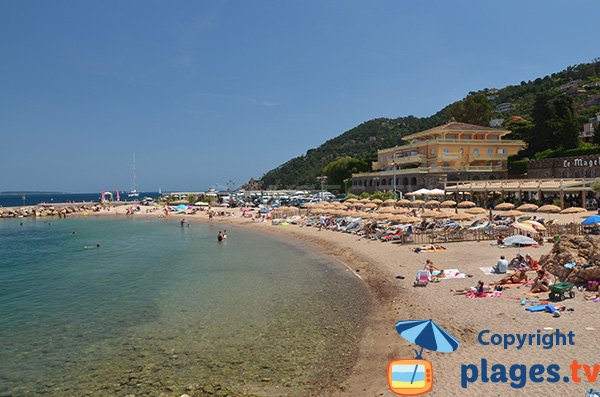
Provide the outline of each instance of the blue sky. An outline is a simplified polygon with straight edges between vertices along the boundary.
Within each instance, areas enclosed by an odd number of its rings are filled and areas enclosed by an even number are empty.
[[[600,31],[596,16],[600,14],[600,3],[596,0],[501,1],[306,1],[19,1],[0,1],[0,140],[3,149],[0,158],[0,190],[58,190],[76,192],[131,188],[131,155],[136,154],[139,189],[145,191],[188,189],[201,190],[232,179],[240,184],[367,120],[378,117],[427,116],[472,91],[487,87],[501,87],[540,77],[599,56],[596,40]]]

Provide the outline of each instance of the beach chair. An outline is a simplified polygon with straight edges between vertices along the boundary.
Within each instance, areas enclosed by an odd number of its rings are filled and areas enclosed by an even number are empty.
[[[414,283],[414,287],[421,286],[425,287],[431,279],[431,274],[429,270],[420,270],[418,271],[417,272],[416,279]]]

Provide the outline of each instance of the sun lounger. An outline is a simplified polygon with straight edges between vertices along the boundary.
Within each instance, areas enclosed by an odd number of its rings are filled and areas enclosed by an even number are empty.
[[[431,272],[427,270],[421,270],[417,271],[416,279],[414,285],[415,286],[427,286],[428,282],[431,281]]]

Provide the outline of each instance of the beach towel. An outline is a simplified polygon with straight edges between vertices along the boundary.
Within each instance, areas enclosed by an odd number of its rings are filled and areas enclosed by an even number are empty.
[[[557,312],[556,308],[549,304],[545,304],[547,305],[540,305],[527,307],[525,310],[527,311],[534,312],[548,312],[553,313]]]
[[[480,267],[480,270],[486,275],[492,275],[499,274],[494,272],[493,267]]]
[[[444,269],[444,274],[445,276],[440,278],[441,280],[448,279],[459,279],[466,278],[466,274],[465,274],[461,272],[457,269]]]
[[[563,266],[568,269],[571,269],[576,266],[576,262],[572,262],[570,263],[564,264]]]
[[[488,295],[487,293],[483,292],[484,293],[479,293],[472,291],[465,295],[466,298],[480,298],[487,297]]]

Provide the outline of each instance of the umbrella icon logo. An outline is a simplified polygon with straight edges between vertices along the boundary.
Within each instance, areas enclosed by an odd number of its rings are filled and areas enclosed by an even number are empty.
[[[455,351],[459,346],[459,342],[450,334],[431,320],[408,320],[396,322],[396,329],[400,336],[410,342],[415,344],[421,348],[419,351],[415,349],[416,359],[405,359],[393,360],[389,362],[387,373],[388,383],[390,390],[399,395],[408,396],[420,395],[428,392],[432,389],[433,383],[433,368],[431,362],[422,358],[422,354],[424,349],[432,351],[449,353]]]

